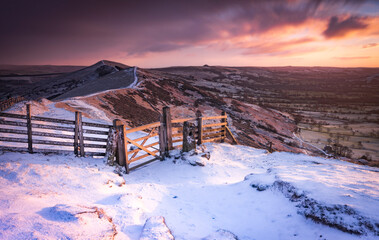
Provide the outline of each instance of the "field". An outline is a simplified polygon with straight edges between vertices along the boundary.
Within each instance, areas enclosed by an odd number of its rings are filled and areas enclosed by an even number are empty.
[[[349,150],[341,155],[355,159],[363,158],[362,163],[367,163],[371,165],[378,165],[379,157],[379,68],[343,68],[305,67],[281,67],[261,68],[255,67],[233,68],[205,66],[201,68],[182,68],[178,67],[163,69],[161,71],[170,72],[177,75],[186,76],[193,85],[211,88],[221,96],[245,103],[258,105],[265,108],[278,110],[283,113],[291,113],[298,127],[298,135],[306,142],[320,149],[324,149],[328,145],[332,146],[347,147]]]

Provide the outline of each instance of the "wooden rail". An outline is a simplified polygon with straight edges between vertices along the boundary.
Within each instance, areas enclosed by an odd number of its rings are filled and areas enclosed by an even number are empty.
[[[0,146],[0,150],[5,151],[16,151],[34,153],[70,153],[74,152],[76,156],[106,156],[104,150],[107,146],[107,139],[112,125],[84,122],[82,120],[82,115],[79,111],[75,113],[75,120],[60,119],[36,116],[31,115],[30,105],[26,104],[26,115],[7,113],[0,113],[0,125],[9,126],[14,128],[5,128],[0,126]],[[46,149],[46,146],[52,146],[73,147],[73,150],[50,149]],[[27,144],[27,148],[16,146],[17,147],[6,146],[6,142]],[[6,134],[18,135],[22,137],[10,137]],[[88,129],[83,127],[100,128],[100,130]],[[36,137],[43,137],[43,139],[36,139]],[[84,134],[97,135],[95,136],[89,136]],[[47,131],[40,131],[42,129]]]

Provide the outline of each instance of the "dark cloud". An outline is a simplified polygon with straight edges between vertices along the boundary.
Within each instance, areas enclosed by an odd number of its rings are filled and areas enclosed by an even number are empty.
[[[333,16],[330,20],[327,28],[323,33],[326,38],[329,38],[342,37],[349,33],[353,31],[360,30],[364,29],[368,27],[368,24],[364,21],[366,21],[366,18],[364,18],[356,16],[350,16],[349,18],[342,20],[340,20],[337,16]]]
[[[270,30],[277,29],[287,26],[296,26],[304,23],[310,19],[328,17],[336,15],[336,11],[350,4],[361,4],[365,1],[311,0],[232,0],[196,0],[188,1],[166,0],[159,1],[153,0],[148,1],[126,0],[93,1],[87,0],[76,1],[70,0],[61,1],[41,0],[3,0],[0,10],[0,63],[58,62],[64,59],[104,58],[104,53],[131,56],[142,55],[149,52],[161,52],[172,51],[210,42],[223,41],[229,38],[263,33]],[[344,25],[352,25],[338,20],[326,31],[326,36],[336,36],[335,32],[346,32]]]

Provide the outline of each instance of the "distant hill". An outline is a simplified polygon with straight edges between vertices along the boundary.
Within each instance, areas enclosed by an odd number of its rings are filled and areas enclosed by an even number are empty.
[[[42,65],[0,65],[0,101],[12,96],[25,96],[29,92],[32,85],[42,80],[48,79],[59,76],[63,74],[71,72],[76,71],[83,68],[83,66],[64,66]]]
[[[31,76],[35,75],[54,74],[66,73],[76,71],[80,69],[84,68],[84,66],[54,65],[0,65],[0,77],[9,76],[25,76],[23,75]]]
[[[95,64],[88,67],[48,66],[10,66],[10,70],[3,70],[3,73],[8,73],[8,75],[0,78],[6,87],[0,89],[4,98],[7,94],[16,95],[20,95],[30,99],[44,98],[51,99],[57,98],[64,93],[66,98],[80,96],[93,93],[107,89],[111,89],[119,87],[128,86],[134,79],[134,74],[129,71],[124,69],[130,69],[130,67],[119,63],[103,60]],[[117,72],[118,73],[111,77],[109,75]],[[67,72],[58,72],[60,71],[69,71]],[[61,96],[59,99],[63,99]]]

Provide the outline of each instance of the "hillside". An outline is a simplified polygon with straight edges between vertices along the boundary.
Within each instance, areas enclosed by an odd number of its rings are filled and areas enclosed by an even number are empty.
[[[285,151],[321,155],[325,155],[324,147],[332,144],[352,150],[338,157],[365,158],[357,162],[376,166],[379,162],[379,124],[377,120],[379,116],[379,77],[379,68],[336,68],[314,67],[230,67],[214,66],[192,67],[175,67],[160,69],[148,69],[132,68],[125,65],[108,61],[102,61],[77,71],[39,82],[23,94],[30,99],[46,98],[57,102],[57,106],[72,110],[79,108],[90,115],[93,107],[98,108],[104,112],[108,119],[122,118],[129,126],[136,126],[158,121],[162,107],[171,106],[173,118],[194,117],[198,109],[205,115],[211,115],[225,111],[231,120],[229,125],[241,144],[267,149],[271,146],[274,151]],[[336,155],[333,151],[328,155]]]
[[[65,66],[43,65],[0,65],[0,101],[8,97],[13,97],[21,95],[23,96],[27,94],[32,86],[36,83],[40,81],[45,79],[49,79],[75,71],[82,69],[85,66]]]
[[[257,105],[266,109],[272,109],[291,114],[298,128],[297,135],[306,142],[320,149],[328,145],[331,146],[336,145],[340,148],[349,148],[347,152],[341,155],[358,159],[362,158],[370,160],[369,164],[379,166],[379,93],[379,68],[342,68],[320,67],[215,67],[205,66],[203,67],[173,67],[158,70],[167,73],[171,73],[173,77],[182,76],[186,78],[190,85],[209,88],[216,94],[226,99],[234,99],[234,106],[238,106],[238,103]]]
[[[212,115],[225,111],[231,119],[230,124],[232,131],[236,134],[239,141],[243,144],[263,148],[268,148],[271,142],[273,149],[281,151],[304,152],[318,152],[317,148],[304,144],[292,135],[296,130],[296,126],[290,116],[284,113],[236,100],[230,97],[219,94],[219,90],[192,84],[186,78],[179,76],[174,77],[170,74],[159,71],[146,69],[137,69],[138,82],[137,87],[131,88],[118,89],[111,91],[101,92],[97,94],[85,97],[80,97],[80,100],[92,105],[97,106],[111,118],[121,118],[125,120],[129,126],[137,126],[150,123],[158,120],[161,109],[165,106],[170,106],[172,112],[173,118],[194,117],[197,110],[201,111],[205,115]],[[68,106],[75,105],[75,99],[67,99],[62,102]],[[234,88],[229,91],[236,91]]]
[[[156,161],[132,171],[129,175],[124,175],[124,169],[117,166],[108,166],[105,159],[87,157],[77,158],[73,154],[53,155],[0,152],[0,239],[7,239],[142,239],[215,239],[219,240],[284,239],[376,239],[379,235],[379,193],[378,168],[361,166],[336,159],[329,159],[297,153],[281,152],[270,153],[264,150],[246,146],[215,143],[207,143],[188,153],[182,153],[178,150],[171,151],[170,156],[163,161]],[[152,121],[154,116],[146,116],[149,107],[160,106],[175,97],[175,101],[192,99],[183,97],[181,85],[175,86],[174,81],[153,79],[158,76],[146,70],[137,70],[139,83],[130,85],[125,89],[110,90],[86,97],[77,97],[55,102],[44,99],[32,102],[32,115],[73,120],[75,109],[84,111],[85,121],[110,124],[113,118],[121,116],[132,125]],[[251,105],[247,105],[266,121],[282,115],[278,112]],[[190,102],[173,107],[175,116],[183,116],[194,114],[186,109]],[[207,114],[217,110],[210,98],[199,106]],[[18,103],[6,112],[13,113],[25,113],[25,103]],[[168,89],[161,97],[168,96],[164,101],[149,94],[156,89]],[[130,137],[134,139],[147,133],[135,132]],[[261,132],[256,137],[267,137],[271,132]],[[140,115],[135,114],[129,107],[139,109]],[[201,89],[193,89],[199,92],[197,99],[202,98]],[[101,111],[99,101],[107,112]],[[26,143],[13,143],[15,147]],[[113,108],[108,107],[113,100]]]
[[[131,67],[119,63],[103,60],[89,67],[71,66],[18,66],[6,65],[0,66],[0,80],[4,88],[0,88],[1,99],[8,95],[15,96],[20,95],[28,99],[34,99],[43,98],[52,99],[57,97],[72,90],[77,89],[82,93],[78,95],[74,92],[69,96],[79,96],[86,93],[94,93],[107,87],[104,83],[112,85],[108,88],[113,88],[117,87],[117,80],[122,79],[133,79],[133,70],[131,76],[127,70]],[[116,73],[114,78],[107,77],[102,79],[102,77],[112,73]],[[131,83],[128,82],[121,86],[127,86]]]

